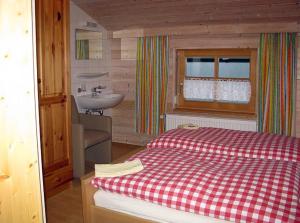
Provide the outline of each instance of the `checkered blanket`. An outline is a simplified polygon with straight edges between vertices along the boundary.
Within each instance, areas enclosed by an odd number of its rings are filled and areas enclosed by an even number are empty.
[[[95,178],[91,181],[93,185],[103,190],[121,194],[179,210],[203,215],[235,222],[300,222],[299,209],[300,187],[300,164],[297,162],[290,162],[267,159],[256,159],[199,151],[189,150],[183,150],[179,148],[153,148],[140,152],[129,159],[132,160],[138,158],[141,160],[144,166],[144,170],[135,174],[111,178]]]
[[[189,149],[204,152],[210,152],[220,154],[254,158],[269,159],[300,162],[300,138],[289,137],[272,134],[233,130],[214,128],[204,128],[200,128],[196,130],[180,129],[174,129],[167,132],[150,142],[147,146],[148,149],[157,148],[170,148]]]

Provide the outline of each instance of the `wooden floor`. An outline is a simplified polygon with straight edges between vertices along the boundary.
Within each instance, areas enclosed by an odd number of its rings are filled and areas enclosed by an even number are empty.
[[[74,179],[71,187],[56,195],[47,199],[46,202],[46,207],[47,223],[83,223],[82,210],[81,191],[80,182],[78,179]],[[130,145],[126,144],[114,143],[112,145],[112,159],[115,160],[140,147],[141,146]]]

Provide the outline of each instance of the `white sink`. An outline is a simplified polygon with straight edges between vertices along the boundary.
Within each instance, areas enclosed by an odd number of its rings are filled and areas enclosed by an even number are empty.
[[[79,96],[77,97],[79,106],[84,109],[102,109],[111,108],[117,105],[123,100],[124,96],[123,94],[119,94],[114,93],[110,94],[101,94],[95,95],[95,96],[91,94]]]

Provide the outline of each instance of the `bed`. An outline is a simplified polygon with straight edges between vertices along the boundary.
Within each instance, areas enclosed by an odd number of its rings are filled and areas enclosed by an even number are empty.
[[[300,166],[300,144],[297,138],[251,132],[212,128],[200,128],[197,130],[177,129],[166,132],[148,144],[146,149],[122,158],[130,160],[140,159],[145,167],[140,173],[114,178],[94,178],[92,174],[82,179],[83,210],[85,222],[179,222],[181,218],[188,222],[300,222],[299,204]],[[155,207],[161,207],[163,211],[159,213]],[[165,216],[175,216],[173,220]],[[101,188],[101,194],[97,188]],[[143,210],[141,214],[138,210]]]

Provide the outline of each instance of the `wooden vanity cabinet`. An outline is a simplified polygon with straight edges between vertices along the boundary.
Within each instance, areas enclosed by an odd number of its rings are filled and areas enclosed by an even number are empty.
[[[42,154],[44,181],[44,185],[46,196],[50,196],[56,193],[63,186],[72,179],[71,133],[70,83],[69,28],[69,0],[36,0],[36,20],[37,52],[38,86],[40,109],[40,121]]]

